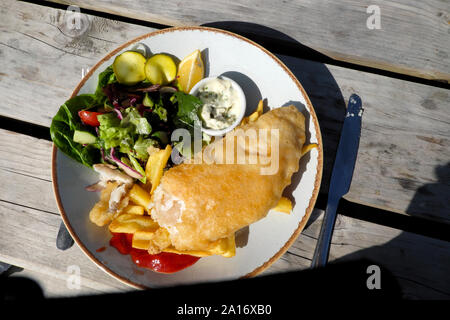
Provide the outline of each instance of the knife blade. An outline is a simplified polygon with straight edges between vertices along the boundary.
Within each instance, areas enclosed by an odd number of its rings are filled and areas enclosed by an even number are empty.
[[[335,222],[336,218],[336,212],[340,199],[349,192],[358,151],[361,129],[362,114],[363,112],[361,100],[358,95],[352,94],[349,100],[346,114],[343,125],[331,176],[326,209],[319,236],[312,261],[311,268],[321,267],[327,265],[329,250]]]

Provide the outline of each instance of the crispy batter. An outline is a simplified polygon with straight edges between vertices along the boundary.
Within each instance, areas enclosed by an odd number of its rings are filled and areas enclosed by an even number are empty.
[[[261,175],[261,168],[268,166],[260,163],[252,164],[182,164],[172,168],[165,173],[159,186],[154,193],[154,207],[151,213],[153,218],[163,227],[169,231],[172,244],[177,250],[205,250],[211,242],[229,236],[238,230],[266,216],[268,211],[277,205],[286,186],[290,184],[292,174],[298,170],[303,145],[305,141],[305,117],[293,106],[275,109],[261,116],[256,120],[240,127],[244,130],[251,129],[279,129],[279,144],[278,169],[272,175]],[[250,143],[245,144],[238,140],[238,147],[235,152],[241,148],[248,154],[259,154],[259,148],[264,147],[269,150],[268,157],[273,156],[276,151],[270,148],[270,140],[258,139],[257,145]],[[167,242],[160,244],[153,244],[163,250],[169,244]],[[220,155],[214,160],[223,160]]]

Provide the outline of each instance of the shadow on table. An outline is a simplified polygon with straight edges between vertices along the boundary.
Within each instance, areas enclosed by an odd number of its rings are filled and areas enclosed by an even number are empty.
[[[213,27],[233,32],[249,38],[265,47],[269,50],[277,54],[278,58],[293,72],[307,93],[310,99],[318,118],[322,136],[324,153],[323,174],[320,193],[326,194],[328,190],[329,181],[343,122],[345,115],[347,97],[343,97],[339,86],[331,73],[325,64],[317,61],[326,61],[330,59],[324,55],[304,45],[298,41],[281,32],[271,28],[257,24],[244,22],[230,21],[211,22],[203,25],[204,26]],[[294,55],[314,59],[315,61],[289,57],[288,55]],[[267,39],[277,39],[276,43]]]
[[[438,181],[434,183],[425,184],[417,189],[415,194],[411,202],[408,207],[407,212],[409,215],[414,216],[426,217],[427,215],[423,212],[433,212],[436,214],[430,217],[435,219],[439,212],[442,214],[441,219],[446,219],[449,224],[450,222],[450,162],[436,167],[434,171]],[[414,185],[405,184],[404,187],[409,188],[414,188]]]
[[[397,215],[398,219],[390,217],[391,223],[399,230],[410,228],[411,232],[399,232],[398,236],[381,245],[357,251],[332,261],[338,263],[367,258],[384,265],[400,281],[404,298],[419,299],[450,299],[450,275],[448,271],[450,267],[450,244],[444,240],[449,240],[448,227],[442,222],[425,221],[423,212],[425,208],[438,206],[450,213],[450,162],[444,165],[435,168],[436,182],[423,185],[417,189],[413,198],[406,211],[411,217],[391,213],[393,216]],[[426,232],[437,239],[417,234],[413,230]]]
[[[219,28],[240,34],[260,44],[278,55],[299,80],[309,96],[318,118],[322,134],[324,153],[324,167],[320,194],[324,195],[328,193],[329,181],[343,122],[345,115],[347,97],[343,97],[340,88],[330,71],[324,63],[332,61],[330,58],[304,45],[300,42],[281,32],[265,26],[251,23],[231,21],[220,21],[204,25]],[[401,280],[404,291],[404,297],[415,298],[450,298],[450,277],[448,270],[450,263],[450,254],[447,243],[410,232],[400,232],[398,236],[384,244],[357,251],[339,258],[334,262],[341,262],[365,258],[373,260],[379,265],[383,265]],[[425,217],[423,208],[446,208],[450,213],[450,163],[436,168],[437,182],[419,187],[407,210],[408,214],[414,217],[418,216]],[[396,229],[404,230],[404,222],[410,223],[413,219],[418,219],[415,230],[422,230],[421,219],[401,216],[400,222],[394,223]],[[312,214],[308,226],[320,216]],[[302,59],[292,58],[291,54]],[[277,39],[276,43],[269,39]]]
[[[213,319],[219,318],[213,315],[222,313],[224,305],[253,305],[270,306],[265,311],[277,319],[290,318],[280,316],[285,314],[290,316],[299,302],[329,301],[334,300],[343,303],[362,299],[372,302],[379,299],[398,299],[400,291],[397,282],[390,274],[386,274],[385,285],[381,290],[367,290],[366,281],[365,266],[374,262],[364,259],[357,261],[345,262],[323,268],[282,273],[251,278],[219,282],[211,282],[171,287],[155,288],[147,290],[97,295],[80,296],[67,298],[45,299],[39,286],[35,281],[25,278],[0,278],[0,305],[5,304],[6,307],[23,308],[24,304],[28,305],[38,303],[40,307],[52,308],[56,306],[63,306],[67,311],[69,306],[94,306],[103,312],[112,310],[116,313],[121,308],[128,311],[127,307],[137,305],[150,307],[152,316],[156,314],[163,314],[165,319],[180,319],[176,316],[187,314],[189,308],[204,306],[209,307]],[[286,292],[295,288],[294,294]],[[243,315],[235,310],[233,314]]]

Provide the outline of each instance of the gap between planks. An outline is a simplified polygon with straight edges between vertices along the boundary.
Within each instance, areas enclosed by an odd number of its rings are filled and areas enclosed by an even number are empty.
[[[338,215],[330,253],[330,261],[335,262],[366,258],[383,268],[389,270],[398,280],[402,288],[404,297],[413,298],[431,298],[440,299],[449,298],[450,277],[447,272],[450,261],[450,243],[431,239],[413,234]],[[2,220],[0,227],[0,260],[21,267],[32,272],[38,272],[46,277],[55,278],[60,285],[67,285],[70,275],[68,267],[79,266],[82,288],[105,293],[132,290],[109,276],[94,265],[81,251],[76,245],[67,251],[59,251],[54,244],[60,220],[57,216],[31,209],[25,209],[12,205],[2,205],[0,209],[0,216]],[[324,212],[316,209],[313,215],[313,221],[298,238],[291,248],[262,275],[278,272],[301,270],[309,267]],[[74,291],[58,287],[64,294],[73,295]]]
[[[0,196],[3,201],[0,207],[0,260],[33,271],[57,278],[62,284],[68,277],[67,268],[72,265],[80,265],[83,286],[104,292],[112,290],[121,290],[127,287],[109,277],[94,265],[81,251],[76,245],[67,251],[61,251],[56,248],[55,241],[61,219],[58,214],[53,197],[50,183],[46,177],[50,175],[50,142],[6,131],[0,129],[0,154],[8,154],[8,158],[0,157],[0,177],[1,181],[10,180],[16,182],[9,185],[9,190],[1,190]],[[330,255],[330,260],[338,262],[351,259],[367,258],[387,268],[397,277],[402,286],[405,296],[419,298],[431,297],[436,298],[449,298],[450,276],[447,271],[450,264],[450,242],[443,241],[349,217],[339,214],[334,230]],[[324,211],[315,209],[311,217],[309,224],[285,255],[275,263],[264,273],[289,271],[308,268],[313,254]],[[39,151],[32,157],[24,157],[22,151],[33,145]]]
[[[425,3],[419,0],[391,3],[375,0],[365,0],[356,4],[351,1],[343,1],[339,3],[321,2],[306,0],[291,1],[278,4],[268,0],[259,1],[257,5],[248,1],[241,1],[231,4],[218,0],[208,1],[194,0],[184,4],[177,1],[170,3],[159,0],[149,3],[145,1],[128,1],[118,0],[93,2],[84,0],[54,0],[44,2],[45,5],[66,9],[69,4],[77,6],[94,14],[99,14],[116,20],[125,18],[126,22],[138,23],[140,21],[157,23],[162,26],[209,25],[264,39],[284,43],[298,51],[352,64],[428,79],[432,79],[448,83],[450,79],[450,71],[449,42],[442,41],[448,36],[448,6],[437,0]],[[370,30],[366,25],[369,15],[365,9],[372,4],[378,6],[381,12],[382,28],[378,30]]]
[[[323,137],[325,154],[324,175],[321,192],[326,193],[347,99],[354,91],[362,97],[365,110],[360,149],[351,190],[347,200],[402,213],[448,223],[449,202],[442,198],[449,188],[436,172],[440,168],[448,168],[446,159],[450,159],[450,139],[448,128],[450,121],[446,108],[450,103],[450,97],[447,90],[417,84],[285,56],[279,56],[299,79],[308,93],[318,114]],[[2,50],[7,62],[1,75],[0,90],[2,96],[1,115],[48,127],[59,106],[66,100],[79,80],[81,69],[90,67],[105,54],[124,41],[154,29],[93,17],[92,29],[85,36],[73,38],[63,34],[58,26],[64,21],[64,11],[6,0],[9,6],[1,9],[5,17],[0,23],[5,30],[0,39],[9,45]],[[22,107],[17,99],[17,90],[23,93],[23,99],[30,102],[27,109]],[[64,53],[54,48],[64,47]],[[40,41],[34,41],[25,33]]]

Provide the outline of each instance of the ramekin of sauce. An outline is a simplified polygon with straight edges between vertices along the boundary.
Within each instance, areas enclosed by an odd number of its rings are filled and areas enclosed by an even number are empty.
[[[213,77],[204,78],[195,85],[189,93],[197,97],[202,101],[202,105],[200,113],[200,117],[202,121],[202,131],[211,136],[221,136],[235,128],[242,120],[244,116],[246,107],[246,102],[245,95],[241,87],[233,80],[223,76]]]

